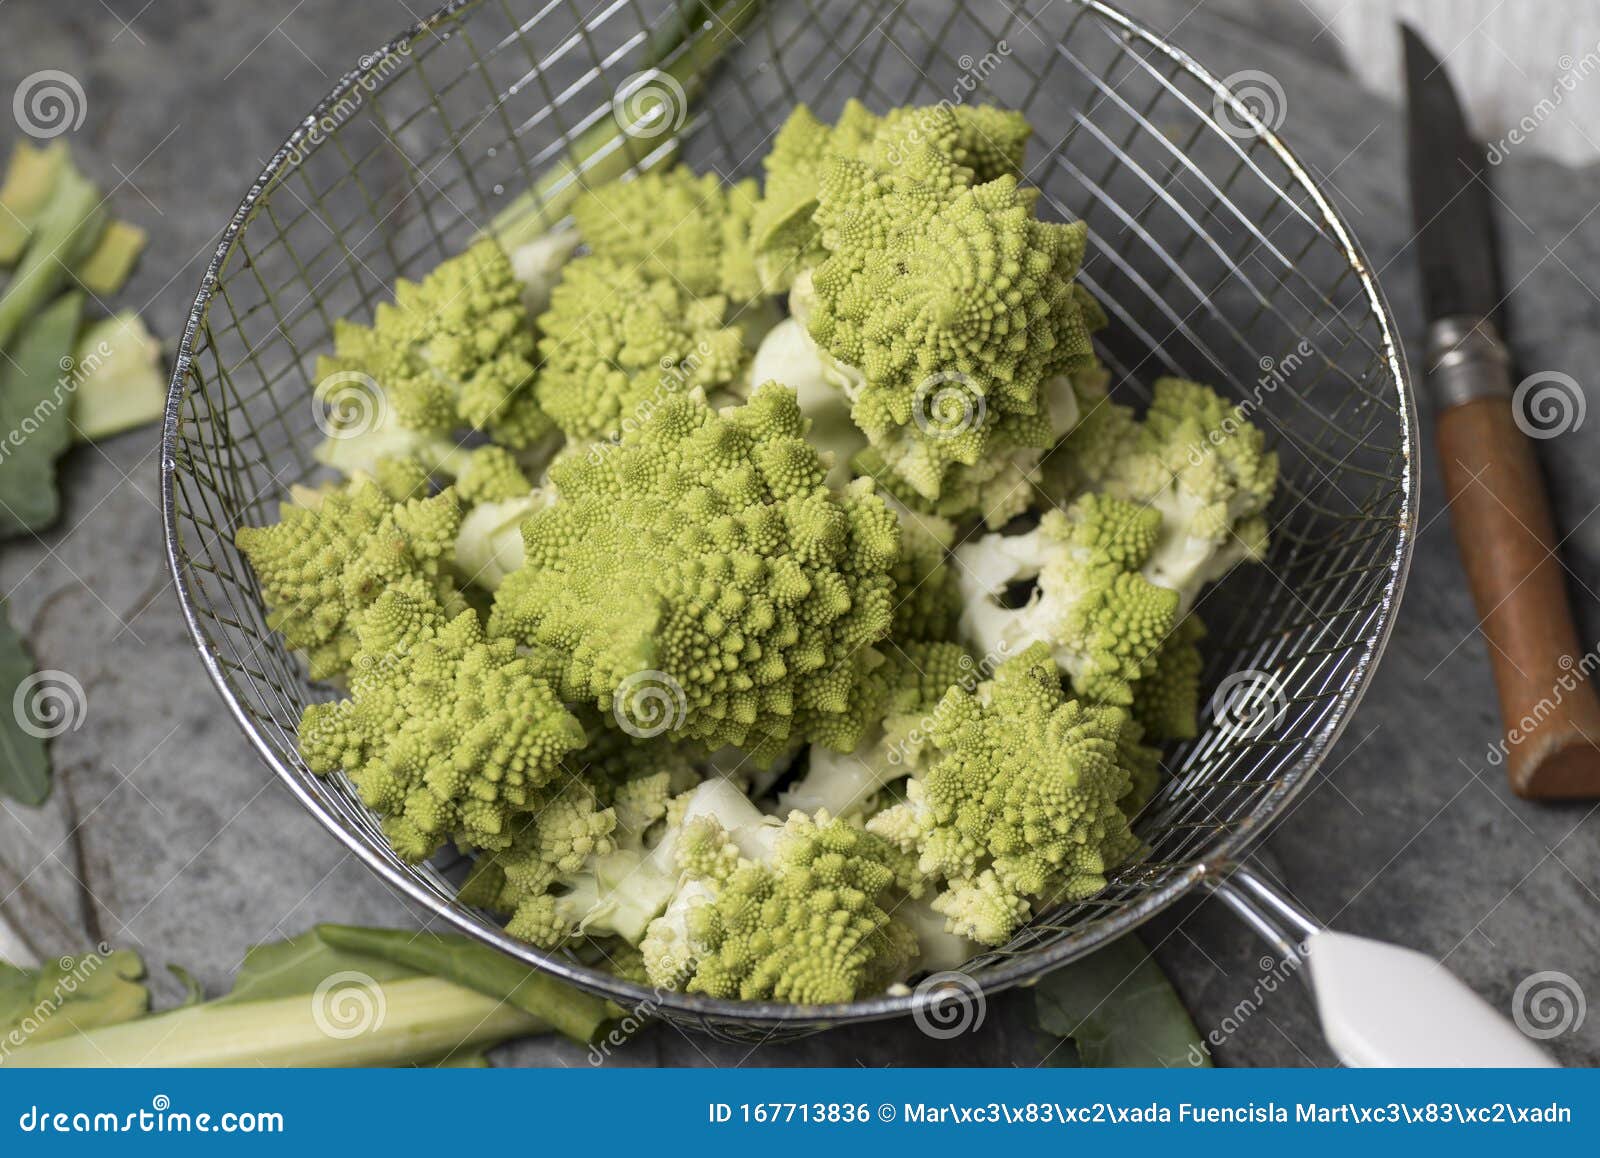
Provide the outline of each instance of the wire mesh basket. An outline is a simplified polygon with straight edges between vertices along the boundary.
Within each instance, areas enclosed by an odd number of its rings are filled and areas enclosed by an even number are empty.
[[[850,95],[872,106],[984,101],[1022,110],[1036,127],[1026,177],[1043,190],[1042,215],[1088,222],[1091,249],[1081,278],[1112,315],[1099,347],[1119,392],[1135,399],[1162,373],[1198,378],[1241,400],[1280,450],[1282,475],[1267,566],[1241,569],[1207,596],[1208,690],[1249,682],[1271,711],[1229,712],[1230,696],[1216,695],[1200,737],[1167,752],[1167,781],[1135,825],[1151,851],[1091,900],[1056,910],[964,968],[976,990],[991,992],[1031,979],[1118,936],[1224,869],[1305,783],[1339,733],[1372,673],[1395,614],[1414,532],[1415,413],[1390,318],[1366,261],[1326,198],[1277,136],[1272,79],[1251,73],[1232,89],[1146,29],[1094,0],[1063,0],[1027,17],[1004,4],[833,0],[772,3],[732,34],[711,20],[684,29],[682,3],[467,0],[452,4],[362,60],[307,117],[251,187],[220,243],[183,334],[163,437],[168,550],[187,621],[212,679],[258,751],[330,831],[397,888],[464,931],[580,986],[718,1036],[757,1039],[924,1009],[939,996],[926,990],[827,1008],[732,1002],[650,990],[510,939],[490,916],[457,903],[452,865],[407,866],[390,851],[373,817],[342,778],[315,778],[296,752],[296,724],[306,703],[325,697],[270,627],[256,581],[232,544],[236,527],[273,521],[281,492],[318,474],[310,450],[320,437],[312,367],[339,318],[368,319],[397,277],[417,277],[456,251],[510,199],[548,173],[592,164],[575,142],[643,86],[687,76],[682,107],[619,142],[639,170],[676,157],[729,178],[748,175],[796,101],[830,118]],[[716,34],[728,43],[714,67],[695,55]]]

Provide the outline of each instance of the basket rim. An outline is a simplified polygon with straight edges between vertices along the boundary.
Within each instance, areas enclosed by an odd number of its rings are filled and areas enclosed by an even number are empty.
[[[196,354],[196,343],[225,266],[265,192],[293,156],[307,156],[330,138],[306,141],[312,127],[353,89],[371,78],[378,63],[478,5],[483,0],[451,0],[360,59],[372,62],[345,72],[280,145],[247,190],[221,236],[186,318],[170,378],[161,439],[161,501],[167,561],[187,629],[210,680],[258,755],[322,826],[404,897],[473,938],[589,992],[599,993],[632,1010],[661,1010],[709,1022],[728,1021],[773,1031],[808,1024],[821,1027],[928,1012],[945,996],[925,984],[907,994],[883,995],[845,1004],[811,1005],[720,999],[653,988],[533,948],[456,906],[440,906],[434,893],[364,836],[347,827],[315,787],[277,756],[209,650],[182,557],[177,499],[177,453],[180,413]],[[1386,298],[1361,247],[1338,212],[1288,145],[1203,64],[1140,22],[1104,0],[1070,1],[1164,56],[1223,99],[1285,167],[1290,184],[1302,190],[1360,282],[1396,400],[1401,429],[1397,537],[1370,644],[1332,705],[1325,722],[1273,790],[1187,870],[1083,932],[990,966],[976,982],[985,997],[1033,981],[1145,922],[1227,869],[1302,790],[1343,733],[1366,691],[1391,636],[1410,568],[1418,523],[1416,481],[1419,462],[1419,427],[1408,366]]]

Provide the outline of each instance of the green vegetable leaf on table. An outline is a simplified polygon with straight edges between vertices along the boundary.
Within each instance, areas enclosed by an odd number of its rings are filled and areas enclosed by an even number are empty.
[[[5,604],[0,601],[0,798],[8,797],[28,806],[40,806],[48,797],[51,785],[49,760],[44,739],[23,727],[23,721],[11,707],[33,673],[33,663],[24,643],[9,621]]]
[[[1087,1067],[1210,1068],[1211,1058],[1187,1010],[1151,953],[1135,935],[1129,934],[1088,956],[1048,975],[1033,989],[1038,1027],[1047,1034],[1072,1041],[1079,1064]]]

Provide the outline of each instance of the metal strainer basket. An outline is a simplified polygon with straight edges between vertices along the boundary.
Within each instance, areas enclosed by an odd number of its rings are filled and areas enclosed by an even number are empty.
[[[679,155],[697,169],[747,176],[796,101],[830,118],[852,94],[877,109],[911,103],[984,101],[1021,109],[1037,127],[1027,177],[1044,190],[1043,215],[1088,221],[1091,248],[1082,279],[1112,315],[1100,349],[1119,390],[1133,397],[1163,373],[1199,378],[1245,401],[1280,450],[1283,472],[1267,566],[1240,569],[1206,597],[1209,689],[1220,689],[1199,738],[1167,753],[1168,780],[1136,824],[1151,852],[1092,900],[1058,909],[965,970],[988,993],[1028,981],[1119,936],[1202,883],[1218,888],[1288,955],[1313,925],[1249,874],[1229,875],[1233,860],[1307,783],[1362,695],[1392,625],[1415,531],[1415,413],[1391,320],[1367,263],[1329,201],[1273,131],[1282,100],[1265,74],[1240,74],[1233,89],[1143,27],[1094,0],[1059,0],[1031,18],[998,1],[794,0],[766,5],[707,74],[688,73],[689,103],[622,142],[639,168]],[[311,775],[295,750],[302,707],[324,696],[270,628],[255,579],[231,542],[237,526],[273,521],[281,492],[316,475],[315,357],[329,348],[335,318],[367,319],[398,276],[417,277],[462,246],[508,200],[574,157],[573,142],[646,85],[670,91],[671,72],[715,26],[700,26],[671,58],[653,57],[683,7],[663,0],[481,0],[453,3],[361,61],[308,116],[253,184],[218,247],[184,330],[164,431],[163,484],[170,558],[185,615],[209,674],[257,750],[325,826],[400,891],[469,934],[581,987],[718,1036],[757,1039],[908,1012],[939,997],[926,990],[827,1008],[732,1002],[648,990],[510,939],[490,916],[458,904],[451,864],[412,867],[398,860],[347,783]]]

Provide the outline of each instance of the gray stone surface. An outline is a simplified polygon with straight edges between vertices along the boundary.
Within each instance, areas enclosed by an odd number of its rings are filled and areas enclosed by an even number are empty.
[[[47,537],[0,547],[0,584],[43,666],[74,672],[88,692],[85,725],[55,744],[60,789],[46,810],[0,812],[0,898],[42,954],[68,951],[101,937],[186,966],[216,991],[249,945],[324,920],[407,923],[417,917],[327,836],[257,762],[206,681],[189,645],[162,559],[155,434],[145,431],[72,453],[65,466],[66,517]],[[1503,1011],[1520,979],[1543,969],[1570,973],[1600,1001],[1600,850],[1592,805],[1537,807],[1513,799],[1483,753],[1498,733],[1486,656],[1454,552],[1425,429],[1421,534],[1404,609],[1371,693],[1315,783],[1271,837],[1268,865],[1314,913],[1348,931],[1390,939],[1436,954]],[[74,140],[123,213],[150,228],[153,245],[122,302],[143,308],[158,332],[175,337],[216,234],[264,158],[343,67],[412,17],[397,0],[269,0],[249,5],[211,0],[111,0],[95,5],[12,0],[0,7],[0,40],[13,47],[0,62],[0,95],[38,68],[64,68],[84,83],[90,115]],[[1421,329],[1402,178],[1403,144],[1397,110],[1360,92],[1335,66],[1332,45],[1289,6],[1249,0],[1141,0],[1133,8],[1222,75],[1247,66],[1272,72],[1288,92],[1287,137],[1325,180],[1373,259],[1412,351]],[[1523,367],[1590,375],[1600,359],[1598,176],[1515,158],[1496,173],[1517,300],[1516,348]],[[1047,1049],[1027,1027],[1025,993],[997,999],[979,1036],[932,1044],[907,1024],[869,1025],[757,1050],[711,1044],[659,1027],[616,1053],[617,1064],[1037,1064]],[[1223,1026],[1268,968],[1261,946],[1219,905],[1197,902],[1163,915],[1145,931],[1204,1029]],[[1566,539],[1562,551],[1586,639],[1600,638],[1597,428],[1596,422],[1539,446]],[[1295,986],[1276,992],[1217,1049],[1225,1064],[1329,1065],[1307,997]],[[1600,1015],[1550,1045],[1568,1063],[1600,1063]],[[505,1052],[502,1061],[584,1065],[579,1049],[538,1041]]]

